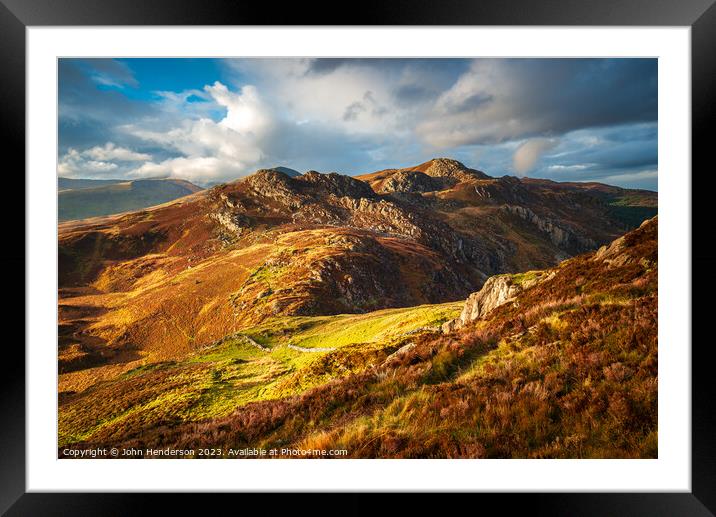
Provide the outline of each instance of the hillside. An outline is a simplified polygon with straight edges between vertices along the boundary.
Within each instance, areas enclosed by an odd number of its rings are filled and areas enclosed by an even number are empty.
[[[65,178],[59,178],[58,185],[58,215],[59,221],[82,219],[137,210],[167,202],[199,191],[202,189],[187,181],[171,179],[143,180],[128,181],[110,180],[76,180]]]
[[[58,177],[58,191],[74,190],[100,187],[124,182],[127,180],[115,179],[79,179],[62,177]]]
[[[75,447],[113,446],[197,448],[201,447],[244,448],[346,449],[350,457],[612,458],[657,456],[657,331],[658,225],[656,217],[595,251],[566,260],[554,268],[493,276],[465,302],[337,316],[280,316],[208,344],[179,360],[148,363],[86,388],[62,391],[60,398],[60,444]]]

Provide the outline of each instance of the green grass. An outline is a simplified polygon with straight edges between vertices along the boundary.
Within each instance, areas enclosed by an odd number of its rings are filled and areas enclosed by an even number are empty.
[[[382,360],[410,337],[404,334],[425,327],[433,327],[459,315],[463,302],[383,310],[365,314],[348,314],[333,316],[278,318],[242,332],[270,350],[264,352],[250,343],[240,334],[177,362],[150,363],[130,370],[115,380],[98,383],[77,399],[60,408],[59,429],[59,446],[152,426],[227,416],[238,407],[253,401],[276,399],[297,394],[336,378],[360,371]],[[290,343],[306,348],[325,347],[337,348],[332,352],[306,353],[287,348]]]
[[[207,410],[215,416],[216,407],[234,403],[243,403],[253,400],[263,400],[293,395],[334,378],[362,369],[383,350],[396,348],[394,342],[412,331],[436,326],[459,315],[464,302],[454,302],[444,304],[395,309],[388,309],[365,314],[310,317],[289,317],[277,318],[241,333],[272,350],[265,352],[252,346],[239,336],[188,360],[194,362],[213,363],[215,368],[223,368],[225,364],[241,362],[239,367],[258,383],[248,392],[216,401],[217,394],[205,399],[212,401],[213,410]],[[305,348],[336,348],[335,352],[304,353],[288,348],[288,343]],[[282,373],[257,381],[269,366]],[[259,365],[258,369],[251,373],[255,364]]]
[[[435,305],[426,305],[406,308],[381,310],[363,314],[348,314],[332,316],[306,317],[288,317],[271,320],[245,333],[263,345],[274,347],[289,343],[306,348],[338,348],[348,345],[360,343],[370,343],[389,340],[423,327],[435,327],[458,316],[465,303],[461,301]]]
[[[657,208],[657,198],[650,196],[646,196],[641,193],[626,193],[622,195],[615,197],[610,200],[610,205],[615,206],[639,206]]]
[[[528,271],[526,272],[520,273],[512,275],[512,282],[520,286],[526,283],[534,280],[541,276],[543,272],[541,271]]]
[[[247,283],[262,282],[269,284],[273,280],[277,279],[283,273],[288,269],[288,265],[272,265],[262,264],[252,271],[247,280]]]
[[[160,369],[169,368],[176,364],[173,360],[168,362],[152,363],[139,366],[133,369],[128,371],[121,375],[121,379],[128,379],[142,374]]]
[[[234,361],[251,361],[263,356],[263,352],[249,344],[240,338],[236,338],[227,341],[217,346],[198,353],[188,359],[187,362],[199,362],[204,363],[211,362]]]

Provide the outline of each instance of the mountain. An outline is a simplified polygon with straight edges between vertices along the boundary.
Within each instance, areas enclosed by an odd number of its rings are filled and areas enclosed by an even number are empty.
[[[164,203],[203,190],[187,181],[172,179],[140,180],[131,181],[111,180],[78,180],[66,178],[58,178],[58,216],[60,221],[88,218],[136,210]]]
[[[92,179],[78,179],[62,177],[58,177],[58,191],[73,190],[100,187],[124,182],[127,180],[113,179],[106,179],[102,180]]]
[[[454,186],[463,181],[467,181],[491,178],[485,173],[466,167],[458,161],[446,158],[437,158],[414,167],[399,169],[388,169],[372,173],[356,176],[360,179],[369,183],[376,192],[386,193],[393,192],[429,192],[443,190]]]
[[[301,173],[293,169],[286,167],[279,166],[277,167],[272,168],[269,170],[274,170],[282,173],[285,174],[290,177],[296,177],[301,175]]]
[[[657,338],[658,222],[656,216],[625,235],[593,251],[565,260],[554,268],[493,276],[465,302],[328,317],[281,318],[228,336],[197,350],[182,360],[145,364],[94,385],[92,389],[64,393],[60,402],[61,448],[121,447],[195,449],[210,446],[226,451],[254,447],[287,451],[345,449],[349,457],[480,458],[657,458]]]

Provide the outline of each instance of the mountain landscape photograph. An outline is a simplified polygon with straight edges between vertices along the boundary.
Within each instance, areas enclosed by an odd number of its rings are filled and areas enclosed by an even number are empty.
[[[57,424],[59,458],[215,459],[442,458],[447,459],[658,458],[658,92],[656,59],[249,58],[65,59],[58,60],[58,259]]]

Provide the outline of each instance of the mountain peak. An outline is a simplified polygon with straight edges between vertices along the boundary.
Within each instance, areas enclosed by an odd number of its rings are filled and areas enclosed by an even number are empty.
[[[446,157],[437,157],[425,162],[435,166],[440,166],[456,168],[463,169],[467,169],[467,167],[462,163],[454,159]]]
[[[489,179],[490,177],[484,172],[469,168],[459,161],[449,158],[435,158],[410,169],[422,172],[433,177],[454,178],[463,181],[470,179]]]
[[[470,170],[465,165],[458,161],[445,158],[439,158],[429,161],[429,166],[425,168],[424,172],[430,176],[437,177],[453,177],[458,174]]]
[[[238,182],[248,180],[252,182],[260,181],[259,182],[271,181],[283,183],[290,179],[294,179],[300,177],[301,173],[293,169],[287,167],[277,166],[279,167],[262,168],[258,169],[251,174],[237,180],[235,181]]]
[[[370,184],[376,192],[385,193],[395,192],[410,193],[422,193],[450,189],[463,182],[473,182],[477,180],[487,180],[494,179],[481,171],[469,168],[462,163],[454,159],[441,157],[435,158],[415,166],[396,169],[387,169],[373,173],[357,176],[362,180]]]

